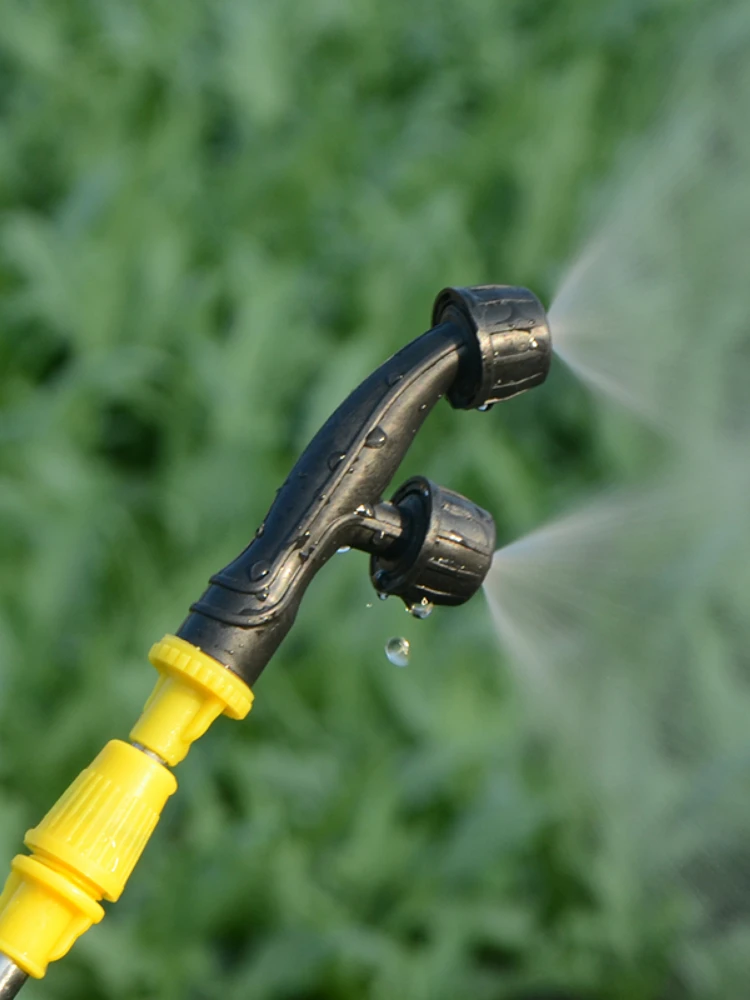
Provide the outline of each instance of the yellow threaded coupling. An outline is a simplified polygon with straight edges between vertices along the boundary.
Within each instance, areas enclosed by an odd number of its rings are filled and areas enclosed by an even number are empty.
[[[95,889],[101,897],[111,901],[117,900],[155,827],[168,798],[178,789],[176,779],[167,768],[131,745],[116,740],[109,742],[91,765],[83,771],[36,828],[26,834],[25,843],[34,853],[75,873]]]
[[[77,938],[105,915],[100,900],[117,900],[157,823],[168,798],[175,792],[178,784],[166,765],[182,761],[190,746],[222,712],[238,720],[248,714],[254,697],[245,683],[227,668],[186,641],[168,635],[151,649],[150,659],[162,675],[131,735],[137,746],[113,740],[78,777],[36,828],[29,831],[24,841],[34,855],[16,857],[0,899],[0,951],[31,977],[42,978],[49,962],[65,955]]]
[[[242,719],[249,713],[253,700],[252,691],[240,678],[222,664],[193,645],[175,636],[168,635],[152,647],[149,658],[161,675],[140,719],[129,735],[132,740],[156,754],[172,767],[183,760],[193,742],[202,736],[215,719],[223,713],[234,719]]]
[[[0,897],[0,950],[33,977],[44,976],[48,962],[66,954],[78,936],[104,916],[99,901],[103,898],[113,901],[119,897],[160,816],[167,799],[178,788],[174,776],[160,763],[128,744],[112,740],[88,768],[83,771],[38,826],[27,833],[25,843],[34,853],[33,857],[17,856],[12,863],[12,872]]]

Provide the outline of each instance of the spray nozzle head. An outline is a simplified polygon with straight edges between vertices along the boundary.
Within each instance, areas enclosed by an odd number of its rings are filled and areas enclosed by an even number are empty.
[[[480,589],[490,568],[495,547],[495,523],[490,514],[461,494],[440,486],[418,475],[407,481],[397,490],[388,506],[395,509],[402,526],[401,534],[385,551],[373,552],[370,565],[372,583],[381,594],[399,596],[410,608],[424,603],[455,606],[465,603]]]
[[[547,376],[551,357],[550,333],[544,309],[535,295],[527,288],[499,285],[445,288],[437,297],[433,309],[433,323],[455,322],[469,327],[474,336],[469,339],[469,350],[464,358],[456,380],[447,396],[454,407],[464,409],[490,406],[542,383]]]

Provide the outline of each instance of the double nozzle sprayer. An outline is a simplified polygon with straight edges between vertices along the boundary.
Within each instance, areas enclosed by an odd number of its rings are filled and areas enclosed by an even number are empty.
[[[214,577],[175,635],[166,635],[149,653],[160,678],[127,742],[112,740],[24,840],[32,854],[16,856],[0,900],[0,999],[14,997],[28,976],[43,977],[49,962],[65,955],[77,937],[105,915],[100,901],[118,899],[176,784],[171,769],[220,714],[244,719],[253,703],[252,686],[292,626],[307,585],[337,549],[346,546],[369,553],[371,582],[381,594],[398,596],[407,604],[461,605],[478,591],[489,569],[496,543],[493,518],[470,500],[423,477],[410,478],[386,501],[382,496],[429,412],[444,395],[455,409],[484,409],[542,383],[550,367],[551,343],[545,312],[536,297],[525,288],[492,285],[443,290],[435,300],[432,328],[394,355],[357,387],[317,433],[292,470],[248,547]]]

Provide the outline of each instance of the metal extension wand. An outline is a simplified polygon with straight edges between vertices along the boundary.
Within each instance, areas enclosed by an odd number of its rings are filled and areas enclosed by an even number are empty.
[[[382,496],[428,413],[444,395],[455,409],[483,409],[544,382],[552,354],[545,312],[536,297],[524,288],[491,285],[443,290],[435,301],[432,328],[398,352],[357,387],[320,429],[292,470],[248,547],[214,577],[175,635],[167,635],[149,651],[160,678],[127,742],[112,740],[24,839],[32,854],[15,856],[0,902],[0,1000],[15,997],[28,977],[42,978],[50,961],[63,957],[77,938],[105,915],[101,900],[117,901],[177,783],[171,770],[221,713],[239,720],[247,715],[253,702],[252,686],[294,623],[302,596],[315,575],[339,547],[348,546],[369,553],[371,582],[380,593],[399,596],[410,606],[426,603],[457,606],[472,597],[483,584],[496,544],[492,516],[466,498],[419,476],[405,482],[387,502]]]

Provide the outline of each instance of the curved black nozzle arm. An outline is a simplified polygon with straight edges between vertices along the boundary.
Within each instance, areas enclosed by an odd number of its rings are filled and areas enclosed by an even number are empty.
[[[543,382],[550,364],[550,339],[544,310],[531,291],[506,285],[444,290],[435,301],[433,328],[395,354],[355,389],[317,433],[290,473],[250,545],[229,565],[212,577],[208,589],[194,606],[178,633],[253,684],[293,624],[302,596],[314,575],[339,547],[350,546],[370,553],[372,581],[381,592],[400,595],[407,603],[462,604],[481,586],[494,550],[494,525],[489,515],[464,498],[418,477],[405,484],[388,503],[381,498],[429,411],[445,395],[456,408],[484,408]]]

